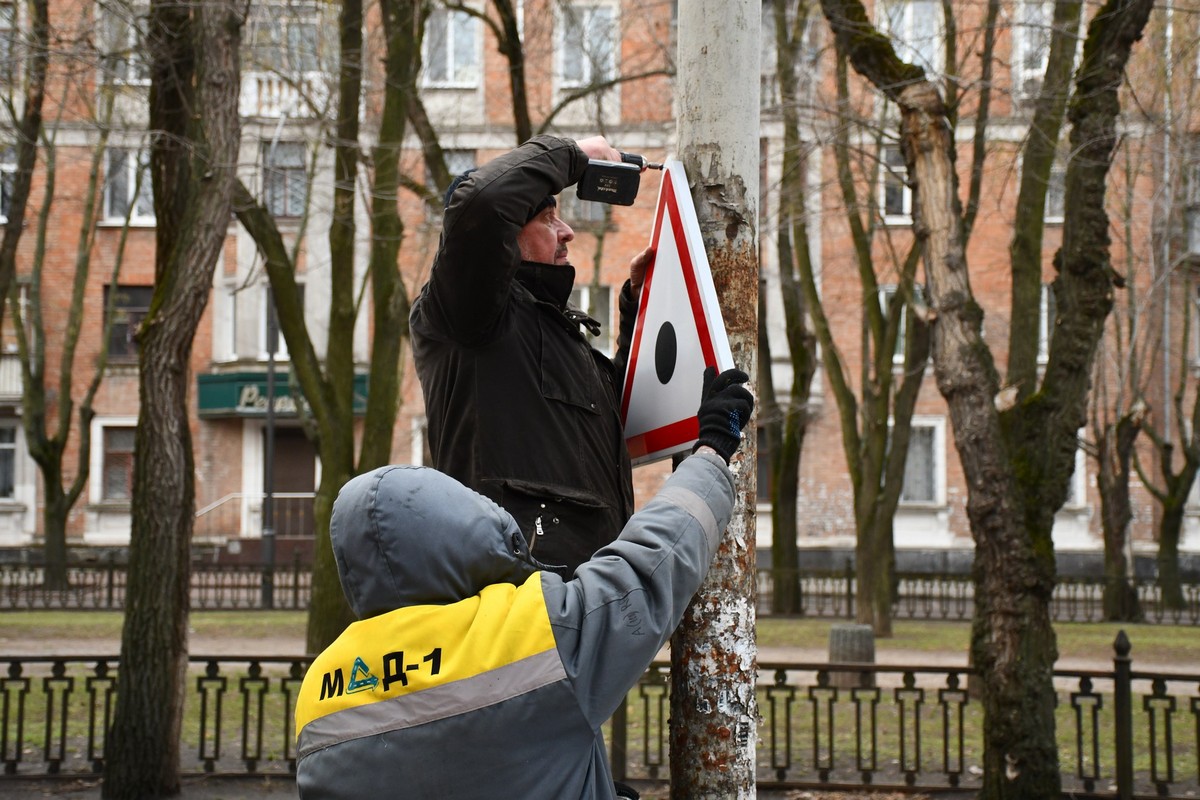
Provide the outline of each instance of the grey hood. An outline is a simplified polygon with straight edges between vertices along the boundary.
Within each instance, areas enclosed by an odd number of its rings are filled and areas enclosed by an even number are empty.
[[[357,618],[363,619],[406,606],[452,603],[475,595],[487,585],[504,582],[520,584],[542,566],[528,556],[528,547],[518,526],[507,511],[453,479],[429,467],[387,466],[353,478],[342,487],[334,504],[331,523],[331,541],[343,590]]]

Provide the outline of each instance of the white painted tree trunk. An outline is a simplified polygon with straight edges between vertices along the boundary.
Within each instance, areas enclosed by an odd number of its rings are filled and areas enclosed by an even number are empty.
[[[686,168],[736,365],[751,376],[750,387],[756,386],[758,282],[759,111],[761,0],[695,0],[679,10],[677,82],[679,156]],[[733,464],[737,495],[734,512],[711,571],[672,641],[671,788],[672,798],[755,798],[755,757],[758,711],[755,699],[755,504],[756,490],[754,429],[752,425]]]

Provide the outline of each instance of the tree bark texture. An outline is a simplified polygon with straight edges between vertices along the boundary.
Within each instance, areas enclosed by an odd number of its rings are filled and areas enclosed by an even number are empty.
[[[758,293],[757,215],[759,146],[758,76],[761,3],[756,0],[701,0],[679,19],[679,150],[686,170],[735,363],[754,379],[757,375],[756,357]],[[732,519],[722,538],[714,563],[672,641],[670,747],[671,797],[692,800],[751,798],[755,797],[757,708],[754,682],[757,652],[755,642],[755,438],[747,435],[733,461],[736,496]]]
[[[194,518],[193,458],[188,410],[192,341],[211,292],[214,267],[227,236],[239,140],[238,100],[241,6],[229,0],[190,4],[154,0],[150,12],[148,44],[152,65],[150,121],[156,131],[151,154],[157,228],[155,292],[138,336],[140,408],[135,447],[130,573],[114,721],[107,743],[103,796],[108,800],[143,800],[174,795],[180,791],[179,749],[187,660],[191,535]]]

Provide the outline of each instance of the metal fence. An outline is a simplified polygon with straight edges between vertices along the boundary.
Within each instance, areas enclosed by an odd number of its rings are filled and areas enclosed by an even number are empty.
[[[980,787],[982,744],[980,704],[970,693],[971,669],[914,666],[769,662],[759,664],[757,695],[759,706],[758,783],[764,789],[831,789],[854,792],[971,790]],[[1200,788],[1197,748],[1200,735],[1200,674],[1147,673],[1134,670],[1123,632],[1116,641],[1112,670],[1056,670],[1059,753],[1064,789],[1070,796],[1102,798],[1194,797]],[[0,657],[0,754],[4,775],[17,780],[35,775],[80,776],[102,773],[115,698],[118,660],[112,657]],[[290,775],[295,771],[293,716],[296,693],[308,663],[307,658],[193,657],[183,730],[182,767],[186,774]],[[664,780],[668,779],[669,664],[654,663],[606,728],[616,779]]]
[[[298,559],[269,571],[260,565],[195,563],[192,569],[192,608],[199,610],[273,609],[307,609],[312,586],[309,568]],[[68,588],[54,591],[46,587],[42,568],[38,565],[0,564],[0,610],[37,609],[124,609],[127,580],[126,565],[114,562],[71,566],[68,577]],[[973,586],[970,576],[954,574],[900,573],[893,607],[894,619],[967,621],[973,617]],[[802,572],[799,576],[801,615],[816,618],[854,619],[856,603],[856,583],[852,570],[829,572]],[[1052,619],[1058,622],[1101,622],[1104,579],[1059,578],[1051,605]],[[1200,583],[1185,583],[1183,607],[1167,608],[1155,583],[1144,581],[1135,583],[1143,614],[1142,622],[1181,625],[1200,625]],[[780,574],[767,568],[758,570],[758,614],[771,615],[774,589]]]

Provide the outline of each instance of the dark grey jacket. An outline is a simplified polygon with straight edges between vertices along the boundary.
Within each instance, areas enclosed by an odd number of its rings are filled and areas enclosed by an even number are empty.
[[[688,458],[619,535],[567,581],[531,563],[517,524],[507,512],[432,469],[388,466],[349,481],[334,504],[331,536],[343,589],[360,620],[311,664],[296,701],[297,783],[302,800],[363,800],[367,798],[425,798],[441,800],[612,800],[613,785],[601,728],[670,636],[707,571],[733,508],[733,480],[721,457],[701,453]]]
[[[631,470],[619,414],[619,397],[637,304],[626,286],[621,295],[622,322],[616,357],[611,361],[592,347],[578,325],[585,315],[566,306],[574,278],[573,267],[522,263],[516,238],[537,203],[579,180],[588,158],[572,140],[541,136],[475,170],[455,191],[445,212],[442,239],[428,282],[413,305],[410,319],[414,359],[424,396],[433,465],[498,503],[512,514],[531,543],[534,556],[544,563],[574,568],[615,536],[634,509]]]

